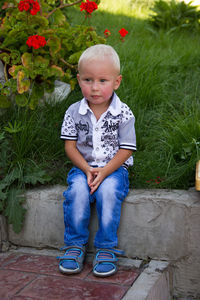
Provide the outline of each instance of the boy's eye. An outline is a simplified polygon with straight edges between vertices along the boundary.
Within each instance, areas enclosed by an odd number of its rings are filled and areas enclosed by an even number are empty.
[[[107,80],[105,79],[100,79],[100,82],[105,82]]]
[[[84,81],[88,82],[91,81],[89,78],[85,78]]]

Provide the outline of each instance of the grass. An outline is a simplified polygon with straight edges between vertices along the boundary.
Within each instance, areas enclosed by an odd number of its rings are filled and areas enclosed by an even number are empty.
[[[200,92],[199,82],[200,70],[200,46],[198,33],[176,32],[167,35],[165,31],[155,31],[147,24],[152,0],[144,1],[102,0],[99,10],[94,12],[90,20],[91,25],[95,27],[99,35],[103,35],[105,29],[111,30],[111,36],[107,39],[107,43],[113,46],[119,54],[121,61],[121,69],[123,80],[118,92],[119,97],[130,106],[136,118],[137,146],[138,150],[134,156],[135,164],[130,170],[130,179],[131,187],[138,188],[181,188],[186,189],[194,185],[195,167],[196,161],[200,159],[200,106],[199,102]],[[81,94],[78,86],[65,101],[52,107],[46,103],[44,107],[40,107],[30,115],[23,109],[11,111],[1,117],[1,124],[6,124],[11,120],[22,120],[27,126],[26,133],[22,130],[18,136],[22,148],[28,150],[23,154],[32,159],[52,177],[51,183],[59,183],[64,184],[66,175],[71,165],[65,155],[63,142],[59,140],[60,129],[65,111],[71,103],[81,99]],[[79,9],[70,8],[65,11],[70,22],[75,25],[84,22],[84,15],[79,13]],[[124,42],[120,41],[118,31],[123,27],[129,31]]]

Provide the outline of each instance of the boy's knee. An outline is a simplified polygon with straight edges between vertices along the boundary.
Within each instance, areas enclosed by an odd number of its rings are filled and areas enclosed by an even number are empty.
[[[114,178],[110,177],[107,177],[101,184],[98,189],[98,192],[102,195],[100,196],[106,195],[104,196],[108,197],[108,195],[112,195],[116,193],[115,192],[117,187],[117,182]]]
[[[79,175],[77,175],[73,180],[73,182],[71,184],[71,188],[80,193],[80,194],[83,193],[87,193],[89,191],[89,187],[88,186],[87,181],[83,176]]]

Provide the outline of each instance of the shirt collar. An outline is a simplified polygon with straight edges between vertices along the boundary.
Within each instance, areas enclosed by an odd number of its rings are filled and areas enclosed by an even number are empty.
[[[121,112],[121,102],[119,98],[116,94],[117,93],[113,93],[112,100],[110,106],[108,108],[107,113],[108,111],[114,116],[116,116],[120,114]],[[87,114],[88,109],[90,112],[91,110],[86,99],[84,98],[83,98],[80,103],[79,112],[79,114],[83,115]]]

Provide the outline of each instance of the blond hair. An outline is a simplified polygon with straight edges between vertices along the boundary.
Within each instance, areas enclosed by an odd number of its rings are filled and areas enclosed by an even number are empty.
[[[95,59],[101,58],[102,59],[106,58],[106,57],[110,59],[113,64],[114,67],[119,74],[120,72],[120,60],[118,55],[114,48],[108,45],[102,44],[97,44],[86,49],[82,54],[79,59],[78,66],[78,70],[80,70],[80,65],[82,61],[90,60]]]

